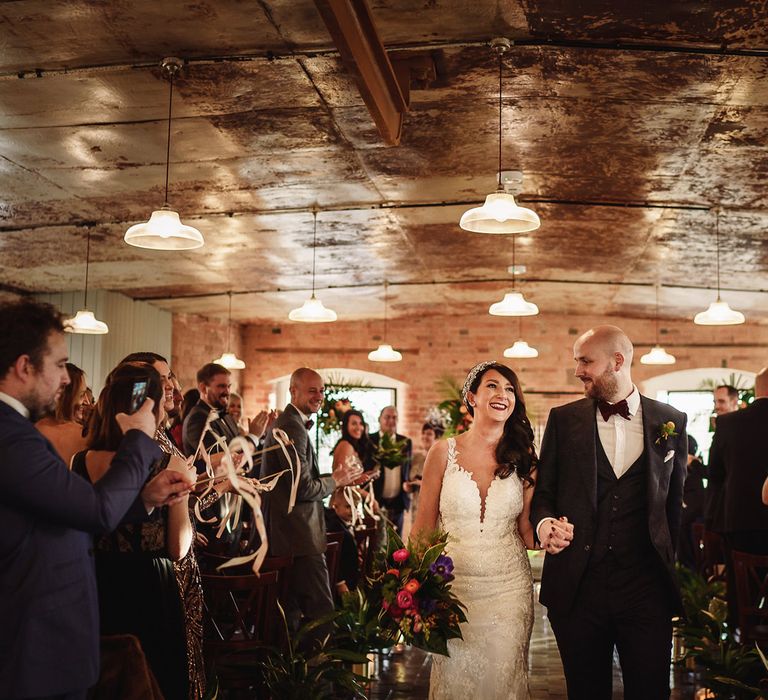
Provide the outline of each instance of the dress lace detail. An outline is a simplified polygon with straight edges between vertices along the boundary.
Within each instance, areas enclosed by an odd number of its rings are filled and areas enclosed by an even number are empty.
[[[433,656],[429,700],[528,700],[528,650],[533,621],[533,593],[531,569],[525,547],[519,535],[516,521],[523,508],[523,483],[515,474],[505,479],[495,478],[490,485],[484,504],[472,473],[458,464],[455,439],[449,438],[448,455],[439,504],[441,526],[449,535],[446,551],[453,558],[455,579],[452,590],[467,607],[468,622],[462,626],[463,640],[448,641],[449,657]]]

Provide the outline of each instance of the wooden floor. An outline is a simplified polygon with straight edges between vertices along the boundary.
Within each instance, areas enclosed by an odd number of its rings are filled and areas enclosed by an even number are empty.
[[[429,655],[417,649],[407,648],[400,654],[389,654],[381,657],[378,679],[371,684],[370,700],[420,700],[428,698],[431,660]],[[530,692],[533,700],[567,700],[562,667],[553,633],[546,616],[546,608],[536,603],[534,628],[530,645],[529,666]],[[676,672],[672,674],[672,700],[693,700],[696,688],[688,674]],[[614,662],[614,700],[622,700],[623,688],[619,666]],[[537,577],[540,562],[534,561],[534,576]]]

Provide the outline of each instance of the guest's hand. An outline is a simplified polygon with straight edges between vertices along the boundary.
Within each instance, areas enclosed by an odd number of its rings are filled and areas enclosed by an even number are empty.
[[[543,527],[545,532],[541,547],[551,554],[557,554],[569,546],[573,539],[574,525],[568,522],[567,517],[563,516],[557,520],[553,519],[546,522]]]
[[[114,417],[123,434],[133,429],[139,430],[144,433],[150,438],[154,438],[157,428],[157,419],[153,412],[154,402],[151,398],[146,398],[139,410],[132,414],[119,413]]]
[[[336,483],[336,487],[348,486],[357,482],[359,478],[363,475],[363,471],[362,467],[359,463],[349,459],[348,461],[340,465],[331,475]]]
[[[141,498],[147,510],[158,507],[173,505],[180,502],[188,495],[195,484],[196,473],[192,472],[183,472],[164,469],[145,485],[141,491]]]
[[[360,475],[358,479],[353,482],[353,485],[357,486],[361,486],[378,477],[379,473],[378,470],[371,470],[369,471],[365,471]]]
[[[248,429],[251,434],[259,438],[260,438],[265,434],[267,426],[268,425],[271,413],[264,410],[261,410],[254,418],[249,421]]]

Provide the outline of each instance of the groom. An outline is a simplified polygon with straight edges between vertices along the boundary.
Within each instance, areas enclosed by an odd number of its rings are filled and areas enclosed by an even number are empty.
[[[681,603],[674,579],[674,554],[681,513],[687,447],[685,413],[640,395],[629,374],[634,346],[622,330],[614,326],[599,326],[584,333],[574,344],[575,374],[583,383],[586,398],[551,410],[544,436],[531,518],[541,544],[548,552],[544,562],[540,599],[546,607],[558,644],[566,677],[569,700],[609,700],[612,696],[612,659],[614,647],[619,651],[626,699],[655,700],[670,698],[669,675],[672,617],[680,612]]]

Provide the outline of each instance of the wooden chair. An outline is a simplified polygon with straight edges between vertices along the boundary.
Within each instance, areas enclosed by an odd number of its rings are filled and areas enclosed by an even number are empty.
[[[358,549],[358,558],[360,566],[360,572],[362,576],[366,576],[371,573],[375,552],[377,533],[377,528],[373,526],[355,532],[355,537]]]
[[[204,647],[206,663],[217,677],[221,688],[246,691],[245,695],[249,697],[259,696],[261,678],[258,669],[259,652],[266,645],[279,646],[277,598],[278,592],[278,573],[273,571],[260,574],[219,576],[202,574],[205,613],[204,622]]]
[[[325,556],[328,570],[329,582],[331,591],[335,596],[336,586],[338,580],[339,568],[340,564],[341,548],[344,534],[340,532],[331,532],[326,534],[327,540],[327,546]]]
[[[733,564],[737,609],[737,619],[740,630],[741,642],[750,646],[757,642],[764,650],[768,641],[768,555],[757,555],[731,550],[731,556]]]
[[[718,581],[727,584],[727,555],[725,542],[721,535],[704,528],[701,541],[702,562],[701,574],[709,581]]]

